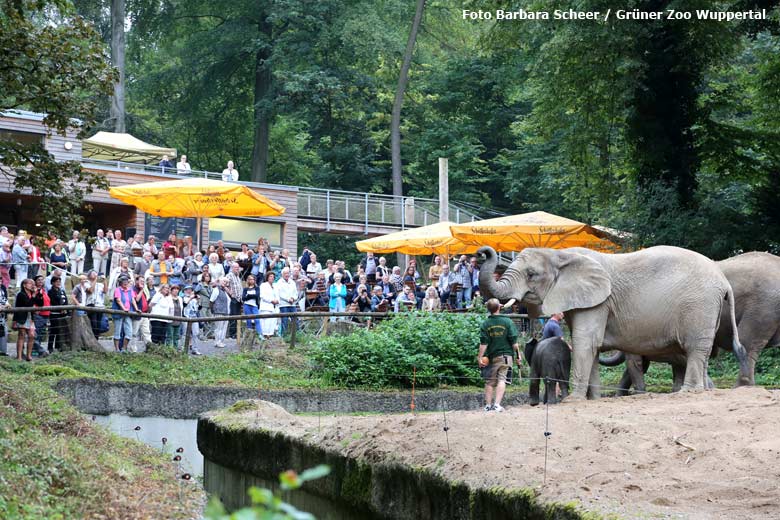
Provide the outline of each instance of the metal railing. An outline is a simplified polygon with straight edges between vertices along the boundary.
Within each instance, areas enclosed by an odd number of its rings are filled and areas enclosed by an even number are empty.
[[[363,225],[364,232],[368,233],[369,227],[378,225],[403,229],[433,224],[439,222],[439,200],[432,199],[326,189],[303,187],[298,189],[298,218],[321,220],[326,223],[326,229],[330,229],[332,223],[359,223]],[[455,204],[450,204],[450,215],[453,222],[460,223],[481,220],[480,216]]]
[[[316,188],[288,186],[279,184],[280,188],[290,188],[298,191],[298,217],[325,221],[328,230],[332,222],[362,224],[367,234],[370,226],[396,227],[400,229],[429,225],[439,222],[439,201],[435,199],[416,197],[409,197]],[[181,170],[157,165],[83,158],[81,164],[86,168],[144,173],[186,178],[191,177],[200,177],[219,180],[223,175],[219,172],[200,170]],[[456,223],[463,223],[483,219],[473,208],[467,208],[465,204],[450,203],[449,212],[450,220]],[[251,186],[256,183],[244,183]]]

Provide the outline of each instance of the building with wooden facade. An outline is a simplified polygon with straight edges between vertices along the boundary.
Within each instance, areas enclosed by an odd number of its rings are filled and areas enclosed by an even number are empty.
[[[43,121],[45,115],[25,111],[15,110],[0,113],[0,139],[42,143],[47,151],[60,161],[79,161],[84,169],[104,175],[110,186],[116,186],[181,178],[176,171],[143,164],[88,159],[82,156],[82,143],[77,137],[77,129],[69,129],[64,136],[48,130]],[[285,212],[281,217],[258,218],[219,217],[203,220],[202,244],[222,239],[227,246],[236,247],[242,243],[255,244],[259,237],[266,238],[274,248],[287,248],[293,256],[297,254],[298,187],[269,184],[243,183],[285,207]],[[107,191],[98,190],[87,197],[86,201],[90,208],[84,208],[85,226],[92,236],[98,228],[122,229],[124,235],[139,233],[146,239],[149,234],[175,228],[194,230],[194,219],[164,219],[154,218],[135,208],[111,197]],[[6,225],[13,232],[23,229],[32,234],[44,223],[39,221],[36,200],[28,194],[15,192],[13,176],[0,176],[0,225]],[[192,175],[208,175],[214,177],[219,174],[194,171]],[[157,236],[165,241],[167,236]]]

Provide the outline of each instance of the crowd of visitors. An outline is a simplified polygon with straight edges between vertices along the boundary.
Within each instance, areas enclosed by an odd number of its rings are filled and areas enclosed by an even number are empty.
[[[245,323],[261,340],[289,332],[290,319],[261,318],[263,314],[288,313],[306,310],[338,312],[396,312],[414,308],[426,311],[466,308],[479,293],[479,269],[474,257],[460,256],[451,269],[448,260],[436,255],[424,279],[412,258],[406,267],[389,266],[386,258],[367,253],[351,270],[342,260],[327,259],[324,263],[306,246],[299,258],[292,257],[287,249],[274,249],[262,238],[252,245],[243,244],[233,252],[220,240],[198,252],[191,236],[170,235],[161,243],[152,235],[144,241],[139,233],[125,239],[119,230],[100,230],[86,240],[75,230],[67,242],[52,236],[42,242],[24,234],[15,237],[0,227],[0,310],[7,307],[10,272],[14,270],[16,286],[22,289],[15,303],[41,306],[73,304],[126,311],[138,316],[114,316],[113,343],[117,352],[137,349],[138,343],[167,343],[178,347],[183,336],[180,323],[159,316],[195,317],[257,315]],[[69,338],[67,315],[54,312],[14,315],[13,326],[18,332],[17,357],[21,359],[24,345],[27,359],[36,351],[40,356],[65,347]],[[194,324],[191,353],[197,355],[200,342],[212,336],[217,348],[225,347],[225,339],[237,337],[235,319]],[[88,312],[92,333],[98,338],[110,329],[107,313]],[[39,339],[48,333],[48,343],[43,347]],[[70,275],[72,290],[65,289]],[[45,249],[43,256],[37,244]]]

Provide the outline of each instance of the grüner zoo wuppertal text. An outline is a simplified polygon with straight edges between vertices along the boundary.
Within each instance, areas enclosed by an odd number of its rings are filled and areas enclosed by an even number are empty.
[[[608,9],[604,11],[579,11],[571,9],[567,10],[537,11],[520,9],[511,11],[505,10],[498,10],[488,11],[463,9],[462,14],[462,20],[493,20],[497,21],[530,20],[586,20],[599,21],[620,20],[707,20],[720,21],[763,20],[768,19],[768,13],[766,9],[760,9],[744,11],[720,11],[704,9],[688,11],[671,9],[660,11],[647,11],[636,9]]]

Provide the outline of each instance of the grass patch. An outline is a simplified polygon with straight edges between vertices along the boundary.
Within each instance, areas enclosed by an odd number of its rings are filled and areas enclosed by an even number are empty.
[[[114,353],[74,352],[58,353],[30,364],[21,363],[8,358],[0,358],[0,371],[15,373],[34,373],[40,376],[61,379],[66,378],[91,377],[105,380],[136,383],[216,386],[233,386],[270,389],[309,388],[319,387],[321,382],[304,358],[294,352],[261,353],[257,352],[219,356],[190,356],[168,351],[174,349],[159,349],[152,353],[119,355]]]
[[[174,465],[159,452],[138,442],[121,438],[95,425],[57,395],[39,376],[13,373],[6,370],[0,386],[0,519],[29,518],[65,519],[72,518],[194,518],[203,502],[202,491],[176,474]]]

